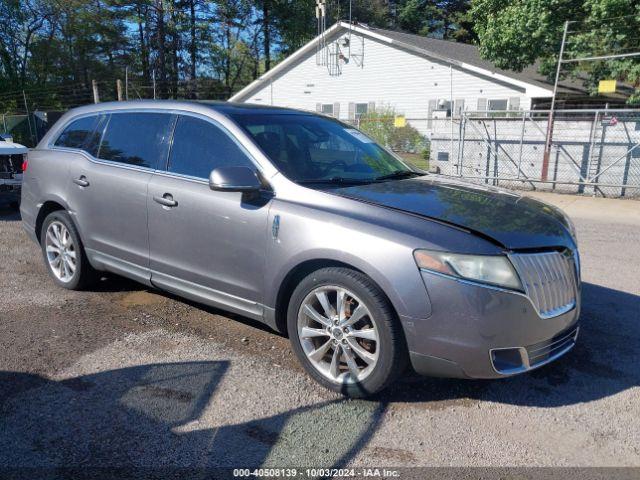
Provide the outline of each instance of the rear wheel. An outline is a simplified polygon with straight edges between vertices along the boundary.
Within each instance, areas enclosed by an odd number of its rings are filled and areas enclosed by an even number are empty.
[[[398,377],[406,365],[406,348],[400,325],[385,295],[368,277],[359,272],[345,268],[332,268],[320,269],[306,277],[295,290],[290,301],[288,316],[288,332],[295,352],[303,366],[313,378],[326,387],[352,397],[362,397],[380,391]]]
[[[67,212],[60,210],[50,213],[44,220],[41,232],[41,246],[46,265],[51,276],[58,285],[71,290],[78,290],[86,287],[97,278],[97,273],[89,263],[75,226]]]

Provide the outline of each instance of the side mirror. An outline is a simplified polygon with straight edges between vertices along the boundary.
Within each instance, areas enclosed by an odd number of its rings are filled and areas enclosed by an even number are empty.
[[[240,192],[255,192],[260,190],[263,186],[254,169],[244,166],[226,166],[214,169],[209,176],[209,185],[212,190],[217,191]]]

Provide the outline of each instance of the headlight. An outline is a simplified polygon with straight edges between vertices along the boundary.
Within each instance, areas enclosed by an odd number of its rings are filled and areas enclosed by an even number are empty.
[[[454,277],[516,290],[524,290],[521,282],[512,264],[505,255],[473,255],[424,250],[415,250],[414,257],[419,268]]]

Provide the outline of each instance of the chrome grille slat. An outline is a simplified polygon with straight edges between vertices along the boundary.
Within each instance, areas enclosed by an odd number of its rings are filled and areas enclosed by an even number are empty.
[[[562,352],[574,346],[578,332],[578,327],[572,329],[569,333],[562,333],[548,341],[543,347],[533,348],[540,344],[533,345],[526,348],[531,368],[542,362],[545,362]]]
[[[511,254],[510,257],[522,281],[525,292],[532,302],[540,316],[544,318],[550,318],[569,311],[575,306],[578,287],[578,281],[576,274],[575,260],[568,252],[551,251],[538,253]]]
[[[538,262],[540,274],[544,279],[544,284],[543,289],[545,298],[545,302],[543,310],[545,311],[549,309],[554,305],[557,305],[557,302],[555,293],[556,289],[553,288],[553,284],[554,280],[552,276],[552,273],[547,264],[545,257],[540,256],[536,257],[537,262]]]
[[[563,288],[563,296],[562,300],[563,304],[570,303],[571,299],[571,293],[574,292],[574,288],[572,287],[572,283],[568,277],[562,275],[562,271],[565,270],[570,274],[570,269],[567,269],[567,260],[561,257],[555,258],[555,267],[558,275],[561,280]]]
[[[527,347],[529,354],[531,355],[546,349],[555,348],[554,345],[558,345],[557,344],[572,338],[575,334],[575,329],[560,338],[555,339],[550,342],[546,342],[544,346],[536,348],[533,348],[535,345]]]
[[[552,284],[556,284],[559,280],[562,284],[562,276],[558,270],[558,266],[557,259],[544,256],[544,262],[547,269],[548,269]],[[555,288],[550,288],[553,293],[553,305],[563,305],[567,303],[566,292],[566,287],[561,289]]]
[[[530,354],[529,358],[530,364],[534,366],[541,359],[543,359],[570,345],[572,345],[574,342],[572,338],[566,340],[552,349],[548,351],[531,356]]]
[[[554,259],[556,274],[561,280],[563,288],[562,303],[564,305],[570,303],[571,299],[571,292],[575,291],[572,286],[572,282],[566,276],[562,275],[562,271],[566,269],[570,274],[570,270],[567,270],[567,264],[567,260],[561,256],[559,256]]]

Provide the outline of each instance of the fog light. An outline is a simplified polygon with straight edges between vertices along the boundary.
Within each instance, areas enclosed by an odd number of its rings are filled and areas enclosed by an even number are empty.
[[[506,348],[494,349],[490,351],[491,360],[494,368],[498,373],[507,375],[521,372],[529,369],[527,351],[521,347],[516,347],[514,348]]]

